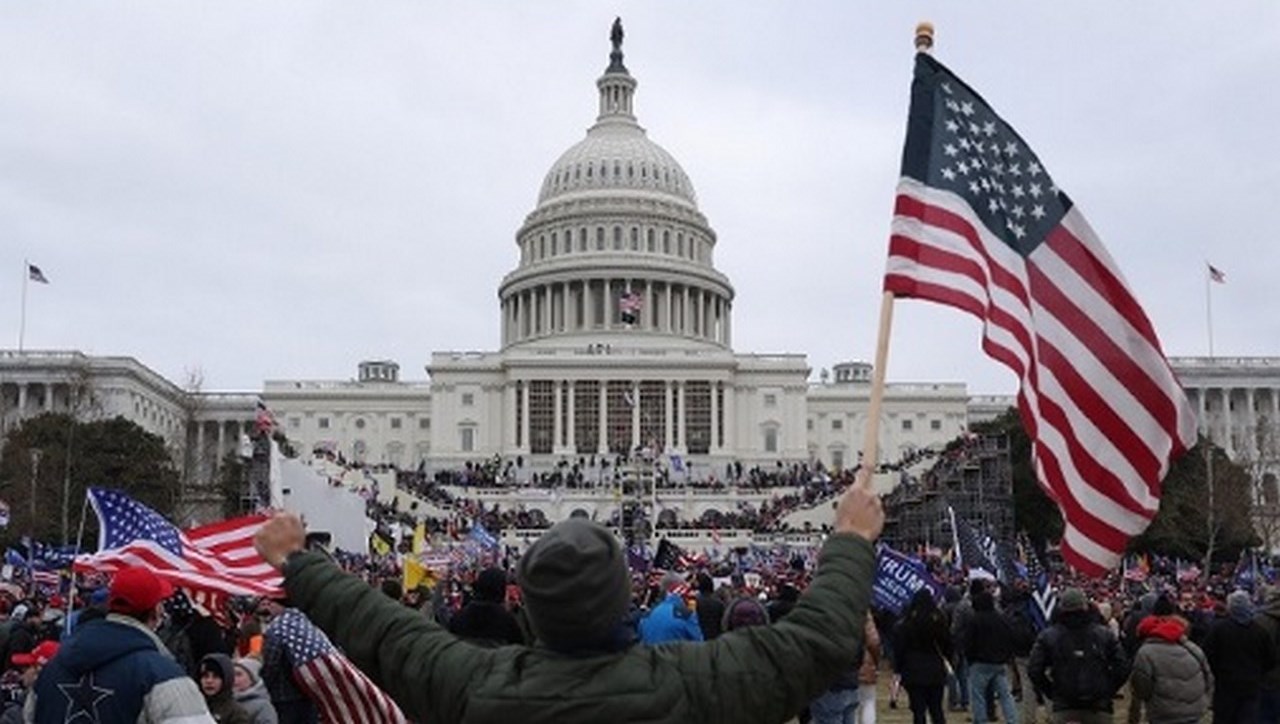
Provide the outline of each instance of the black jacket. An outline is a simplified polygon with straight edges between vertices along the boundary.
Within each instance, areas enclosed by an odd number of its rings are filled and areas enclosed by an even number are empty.
[[[975,611],[965,632],[965,640],[959,643],[970,662],[993,664],[1006,664],[1014,657],[1015,651],[1014,633],[1008,620],[998,612],[993,610]]]
[[[1083,708],[1090,711],[1113,712],[1112,695],[1122,687],[1129,675],[1129,663],[1117,639],[1108,628],[1095,622],[1091,611],[1080,611],[1055,615],[1055,623],[1040,633],[1032,650],[1028,664],[1028,675],[1032,682],[1052,700],[1054,711],[1079,709]],[[1098,666],[1104,666],[1111,691],[1082,707],[1079,702],[1070,702],[1065,699],[1060,688],[1055,690],[1053,679],[1054,661],[1065,659],[1064,650],[1069,639],[1079,635],[1081,631],[1086,632],[1087,640],[1099,654]]]
[[[722,621],[725,610],[725,603],[717,596],[710,593],[704,593],[697,596],[696,613],[705,640],[711,640],[719,636],[722,631]]]
[[[1230,692],[1241,695],[1257,694],[1261,687],[1265,673],[1275,665],[1275,653],[1273,642],[1266,629],[1254,619],[1243,623],[1229,617],[1225,617],[1215,622],[1206,638],[1204,650],[1216,682],[1217,692]]]
[[[951,656],[952,650],[949,627],[945,614],[934,608],[929,614],[915,616],[909,616],[899,625],[895,635],[895,665],[904,685],[926,687],[943,686],[947,680],[946,668],[942,660]]]
[[[479,600],[472,600],[450,619],[448,630],[458,637],[477,643],[494,646],[511,645],[519,645],[524,643],[523,634],[515,618],[501,603]]]

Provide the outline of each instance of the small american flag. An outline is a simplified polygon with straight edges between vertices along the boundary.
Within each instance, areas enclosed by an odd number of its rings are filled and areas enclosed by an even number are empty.
[[[282,647],[293,667],[293,679],[298,686],[316,705],[322,722],[371,724],[402,723],[407,721],[400,709],[389,696],[375,685],[332,644],[325,634],[296,609],[287,609],[267,628],[266,637]]]
[[[234,596],[280,596],[282,580],[278,572],[262,560],[253,545],[253,536],[268,518],[260,515],[240,517],[184,531],[180,530],[158,513],[119,491],[91,487],[88,498],[100,522],[99,552],[76,557],[75,571],[96,571],[113,572],[124,567],[139,566],[149,569],[175,585],[197,591],[211,591]]]
[[[1162,351],[1155,330],[1111,257],[1071,199],[1059,189],[1025,141],[976,92],[928,54],[918,53],[884,287],[896,296],[924,299],[962,309],[983,321],[982,349],[1019,377],[1018,409],[1032,443],[1032,458],[1039,484],[1062,509],[1065,525],[1061,548],[1064,559],[1081,572],[1096,576],[1116,566],[1130,539],[1145,530],[1159,509],[1161,483],[1173,460],[1196,442],[1196,416]]]
[[[1216,283],[1222,284],[1226,284],[1226,273],[1209,263],[1208,268],[1208,272],[1210,280]]]
[[[49,280],[38,266],[28,263],[28,280],[39,283],[48,284]]]
[[[619,302],[619,308],[622,322],[628,324],[634,324],[638,321],[639,313],[643,305],[642,299],[639,293],[634,291],[628,291],[621,295]]]

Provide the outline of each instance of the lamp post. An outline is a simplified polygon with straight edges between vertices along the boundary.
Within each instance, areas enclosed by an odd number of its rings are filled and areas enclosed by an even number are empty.
[[[30,486],[30,497],[29,501],[30,513],[29,533],[33,542],[35,538],[36,518],[37,514],[36,497],[39,466],[43,452],[40,448],[30,448],[29,451],[31,467]]]

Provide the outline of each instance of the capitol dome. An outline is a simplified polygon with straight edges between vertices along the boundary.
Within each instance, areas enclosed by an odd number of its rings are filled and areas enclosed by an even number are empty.
[[[615,192],[629,190],[656,192],[673,197],[696,207],[696,197],[690,180],[678,163],[666,150],[648,138],[644,130],[632,119],[610,117],[601,120],[589,130],[586,138],[569,149],[557,160],[545,177],[538,200],[539,206],[569,194],[597,191]]]
[[[560,155],[542,181],[537,204],[515,235],[520,264],[500,284],[503,346],[579,349],[601,344],[603,339],[652,348],[730,350],[733,285],[714,265],[716,235],[698,208],[692,182],[672,155],[649,139],[634,115],[633,100],[637,82],[623,64],[621,22],[615,20],[609,66],[597,80],[598,114],[586,137]]]
[[[596,122],[587,132],[587,137],[563,153],[546,175],[538,199],[538,206],[572,195],[605,192],[611,195],[628,191],[657,193],[696,208],[696,198],[691,181],[671,154],[647,137],[645,130],[637,123],[632,104],[637,83],[623,64],[619,34],[605,74],[596,82],[599,92],[599,112]]]

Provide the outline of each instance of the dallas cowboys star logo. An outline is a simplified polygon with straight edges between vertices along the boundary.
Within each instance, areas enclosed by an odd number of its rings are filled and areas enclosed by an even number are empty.
[[[67,712],[63,724],[68,724],[79,720],[83,717],[86,721],[96,724],[101,721],[96,707],[101,701],[114,695],[114,690],[97,686],[93,683],[93,673],[88,673],[77,683],[56,685],[67,698]]]

